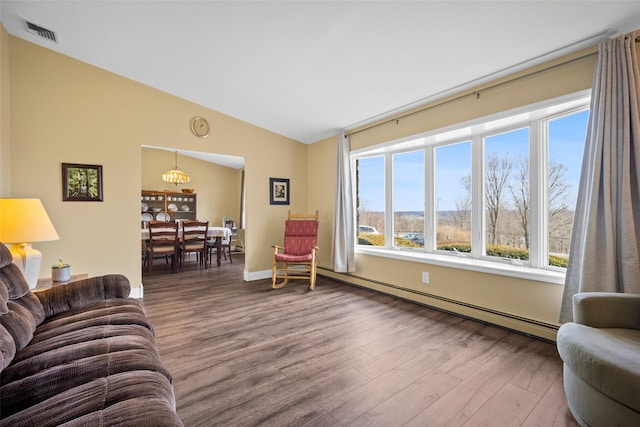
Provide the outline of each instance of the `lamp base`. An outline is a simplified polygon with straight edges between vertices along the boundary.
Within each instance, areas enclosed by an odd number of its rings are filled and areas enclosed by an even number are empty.
[[[19,244],[11,244],[9,247],[11,253],[13,257],[13,263],[17,265],[27,281],[30,289],[34,289],[37,285],[40,268],[42,260],[42,256],[41,252],[31,247],[31,243],[21,243]]]

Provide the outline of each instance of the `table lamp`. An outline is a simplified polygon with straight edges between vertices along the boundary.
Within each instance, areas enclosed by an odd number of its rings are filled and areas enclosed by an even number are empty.
[[[58,240],[59,236],[50,220],[44,207],[39,199],[0,199],[0,242],[8,245],[13,257],[13,263],[19,267],[26,279],[31,290],[36,287],[42,259],[42,254],[30,245],[34,242],[41,242]]]

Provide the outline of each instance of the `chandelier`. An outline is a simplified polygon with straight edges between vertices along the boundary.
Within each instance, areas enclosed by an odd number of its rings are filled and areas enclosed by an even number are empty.
[[[166,172],[162,174],[162,180],[166,182],[172,183],[176,185],[181,184],[187,183],[190,181],[190,177],[184,172],[178,169],[177,162],[177,150],[175,153],[175,165],[173,169]]]

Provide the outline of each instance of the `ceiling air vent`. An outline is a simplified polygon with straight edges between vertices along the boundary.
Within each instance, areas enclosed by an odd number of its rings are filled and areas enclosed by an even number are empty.
[[[25,21],[27,27],[27,31],[30,33],[49,40],[57,43],[56,34],[52,31],[27,21]]]

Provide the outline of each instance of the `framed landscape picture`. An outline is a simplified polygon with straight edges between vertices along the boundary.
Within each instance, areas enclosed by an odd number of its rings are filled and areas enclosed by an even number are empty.
[[[270,205],[290,205],[289,197],[290,193],[289,184],[289,179],[281,178],[270,178]]]
[[[62,179],[63,201],[103,201],[102,180],[102,165],[94,165],[62,163]]]

